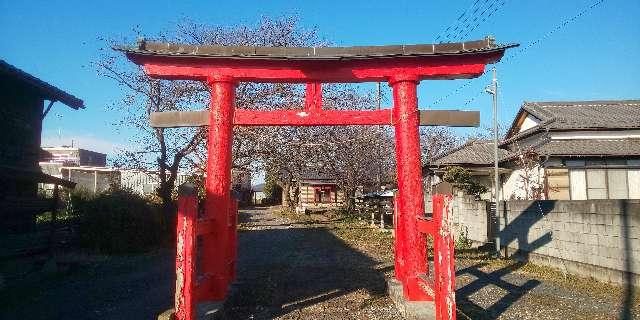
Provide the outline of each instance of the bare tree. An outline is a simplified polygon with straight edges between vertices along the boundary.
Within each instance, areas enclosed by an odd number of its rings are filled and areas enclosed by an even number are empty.
[[[434,157],[436,157],[459,145],[461,139],[455,135],[448,127],[421,127],[420,130],[421,156],[423,165],[432,161]]]
[[[118,129],[134,133],[131,138],[131,142],[135,149],[122,152],[114,163],[118,166],[154,169],[158,171],[159,187],[157,191],[167,213],[173,212],[172,194],[179,169],[188,167],[202,170],[205,162],[206,136],[204,128],[182,129],[172,129],[152,128],[148,126],[148,118],[151,112],[203,109],[208,108],[209,92],[207,86],[199,82],[183,81],[170,81],[151,79],[143,72],[142,68],[131,63],[123,56],[108,49],[102,49],[100,58],[93,63],[99,74],[115,81],[123,90],[123,96],[111,105],[111,109],[121,112],[122,118],[116,124]],[[175,31],[163,33],[148,39],[169,42],[180,42],[204,45],[304,46],[320,46],[325,43],[316,34],[315,29],[307,30],[301,28],[296,17],[282,17],[277,19],[263,18],[257,25],[215,26],[197,23],[187,20],[179,23]],[[237,106],[248,108],[269,108],[289,107],[301,99],[300,91],[295,86],[245,83],[241,83],[237,89]],[[256,136],[261,136],[260,129],[236,128],[234,144],[234,168],[251,169],[255,148],[251,147]],[[126,38],[108,41],[108,44],[127,42]]]
[[[378,126],[346,126],[338,127],[234,127],[233,156],[233,168],[252,171],[266,169],[272,174],[277,174],[284,192],[284,202],[292,207],[298,201],[293,182],[299,181],[310,166],[321,167],[336,178],[345,191],[346,198],[350,199],[359,185],[372,184],[378,172],[387,175],[394,166],[392,131]],[[147,126],[150,112],[203,109],[208,108],[209,94],[208,87],[200,82],[154,80],[146,76],[141,68],[130,63],[122,56],[109,50],[95,64],[101,75],[115,80],[124,90],[123,97],[111,106],[124,114],[117,127],[133,129],[136,134],[131,138],[137,149],[123,152],[116,163],[121,166],[157,169],[160,185],[158,193],[168,212],[173,212],[172,193],[178,173],[181,168],[204,173],[206,162],[206,136],[204,128],[154,129]],[[257,25],[213,26],[187,20],[180,23],[174,31],[162,34],[149,40],[205,45],[292,46],[325,46],[329,43],[318,36],[315,29],[306,30],[301,28],[296,17],[284,17],[276,19],[263,18]],[[240,83],[236,90],[236,108],[265,110],[301,108],[304,103],[304,85],[284,84]],[[325,85],[323,89],[324,107],[330,109],[373,109],[376,100],[371,93],[348,85]],[[439,146],[430,146],[431,150],[438,150]]]
[[[516,142],[516,153],[514,157],[514,160],[520,170],[517,171],[520,184],[519,188],[522,193],[522,199],[527,200],[538,200],[543,199],[544,193],[544,185],[545,185],[543,176],[540,171],[540,155],[534,150],[533,146],[520,147]],[[516,198],[520,198],[517,195]]]
[[[466,137],[466,141],[473,140],[490,140],[494,138],[493,128],[490,126],[484,126],[486,127],[477,128],[471,131]],[[502,122],[498,123],[498,137],[499,141],[503,140],[509,129],[510,128],[510,124]]]

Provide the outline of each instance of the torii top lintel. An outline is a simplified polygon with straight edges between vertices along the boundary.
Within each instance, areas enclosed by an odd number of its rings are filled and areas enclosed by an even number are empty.
[[[483,40],[454,43],[410,45],[344,47],[263,47],[195,45],[175,44],[139,41],[137,47],[118,47],[114,49],[126,52],[127,57],[135,63],[143,66],[148,75],[156,78],[206,81],[210,79],[227,79],[240,82],[278,82],[287,83],[334,82],[352,83],[357,82],[376,82],[402,80],[448,79],[473,78],[482,75],[486,64],[494,63],[500,60],[506,50],[518,44],[496,45],[491,37]]]

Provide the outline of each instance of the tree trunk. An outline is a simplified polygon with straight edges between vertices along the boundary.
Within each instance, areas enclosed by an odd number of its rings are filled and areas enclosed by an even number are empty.
[[[344,193],[345,201],[343,207],[346,212],[349,213],[353,212],[355,208],[355,202],[354,198],[355,194],[355,188],[347,187],[344,188]]]
[[[284,182],[282,187],[283,193],[283,205],[288,208],[292,208],[291,197],[290,190],[291,192],[291,186],[290,182]]]
[[[294,189],[292,202],[292,207],[297,207],[300,202],[300,190],[299,186],[294,186]]]
[[[175,187],[175,183],[177,175],[177,169],[170,168],[168,169],[169,177],[167,178],[161,179],[161,182],[157,192],[161,200],[162,216],[164,220],[165,232],[173,233],[175,228],[174,229],[174,224],[176,213],[176,207],[172,197],[172,192]]]

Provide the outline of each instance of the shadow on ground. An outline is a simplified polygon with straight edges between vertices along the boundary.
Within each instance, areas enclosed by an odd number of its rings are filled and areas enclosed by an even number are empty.
[[[496,319],[530,291],[542,283],[538,280],[530,279],[523,283],[515,283],[504,278],[525,265],[529,259],[529,252],[541,247],[552,241],[552,233],[547,233],[532,241],[528,238],[528,233],[521,230],[529,230],[555,207],[555,201],[549,201],[543,202],[539,201],[534,203],[525,210],[532,212],[536,215],[521,215],[511,221],[506,221],[506,215],[503,214],[501,228],[496,224],[493,230],[498,230],[497,235],[501,242],[501,245],[506,247],[514,241],[518,243],[518,247],[523,249],[512,254],[518,257],[518,262],[490,272],[483,271],[483,267],[487,267],[487,263],[477,263],[460,269],[455,272],[457,277],[465,275],[475,279],[474,280],[456,289],[457,308],[465,315],[475,319]],[[493,290],[500,291],[500,298],[484,303],[471,298],[475,295],[481,295],[484,290]]]
[[[28,319],[32,320],[45,319],[49,320],[84,319],[116,319],[121,320],[155,319],[160,312],[171,307],[173,302],[175,263],[173,250],[164,250],[144,255],[74,259],[65,270],[59,270],[50,273],[32,274],[13,281],[7,281],[7,287],[0,291],[0,319]]]
[[[239,234],[238,284],[235,292],[227,305],[225,319],[270,319],[362,289],[374,297],[386,296],[386,282],[383,274],[392,267],[380,268],[380,263],[361,253],[351,247],[324,228],[296,226],[288,227],[281,223],[260,217],[257,218],[265,229],[245,231]],[[347,308],[355,310],[363,306],[353,305]],[[280,227],[273,230],[273,226]]]

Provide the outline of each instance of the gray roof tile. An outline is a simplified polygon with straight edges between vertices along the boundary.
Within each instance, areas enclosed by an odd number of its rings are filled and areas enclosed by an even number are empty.
[[[456,165],[490,165],[494,160],[494,155],[493,142],[490,140],[472,140],[457,148],[451,150],[440,156],[435,158],[431,163],[431,165],[439,166]],[[508,155],[508,151],[499,148],[499,158],[502,159]]]
[[[640,100],[600,100],[598,101],[561,101],[539,102],[524,102],[515,118],[505,139],[500,145],[505,145],[544,130],[554,131],[577,130],[618,129],[631,129],[640,128]],[[528,113],[542,121],[539,125],[521,132],[516,132],[518,118],[524,113]]]
[[[536,152],[541,155],[570,156],[640,156],[640,139],[599,140],[586,140],[551,140],[543,144],[536,148]]]

